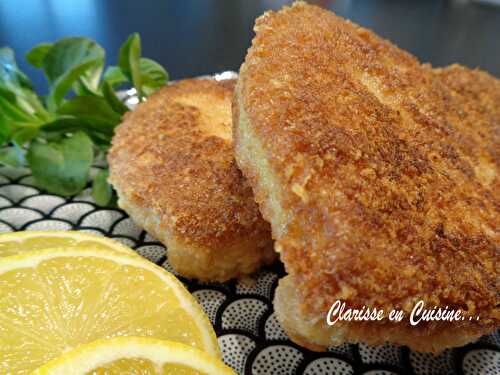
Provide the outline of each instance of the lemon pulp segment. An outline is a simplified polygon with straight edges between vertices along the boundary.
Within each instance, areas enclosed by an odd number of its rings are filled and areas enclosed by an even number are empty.
[[[213,328],[199,305],[179,281],[165,270],[139,257],[101,249],[52,249],[35,251],[0,259],[0,373],[25,374],[46,362],[82,344],[102,338],[121,336],[150,336],[180,342],[202,349],[213,355],[220,355]]]

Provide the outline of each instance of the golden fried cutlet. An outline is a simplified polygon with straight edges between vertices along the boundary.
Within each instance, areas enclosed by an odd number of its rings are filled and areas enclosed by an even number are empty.
[[[108,158],[110,169],[110,181],[117,191],[120,205],[135,221],[167,246],[169,261],[175,270],[184,276],[207,281],[222,281],[254,272],[257,268],[274,260],[269,224],[263,220],[253,199],[251,189],[235,165],[232,141],[231,104],[234,81],[218,81],[210,79],[191,79],[178,82],[163,88],[127,115],[121,125],[117,129]]]
[[[482,80],[466,91],[468,77],[461,84],[452,78],[454,67],[436,72],[410,55],[372,33],[325,10],[299,2],[278,12],[266,13],[256,21],[256,36],[241,68],[233,105],[233,122],[237,162],[252,186],[264,218],[270,222],[278,251],[289,275],[279,282],[274,303],[278,318],[293,340],[312,349],[348,342],[383,343],[387,341],[407,345],[417,351],[438,352],[447,347],[462,345],[498,327],[500,322],[500,265],[499,133],[498,108],[499,81],[483,73],[466,71],[465,75],[480,76]],[[383,309],[385,318],[381,321],[339,321],[331,327],[326,324],[326,314],[336,300],[344,301],[351,310],[366,307]],[[408,316],[420,299],[428,306],[463,310],[466,320],[422,322],[411,327]],[[387,319],[391,309],[403,309],[406,318],[398,324]]]

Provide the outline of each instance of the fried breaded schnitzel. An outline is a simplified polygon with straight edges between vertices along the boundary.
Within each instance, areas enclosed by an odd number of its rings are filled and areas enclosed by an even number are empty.
[[[364,342],[375,345],[387,341],[408,346],[417,351],[438,352],[448,347],[462,345],[498,327],[500,323],[500,265],[499,133],[498,108],[499,82],[488,74],[454,67],[435,72],[412,56],[372,33],[325,10],[299,2],[278,12],[268,12],[256,21],[256,35],[241,68],[233,105],[233,120],[237,162],[252,186],[264,218],[270,222],[278,251],[289,275],[280,281],[274,303],[279,320],[293,340],[312,349],[349,342]],[[371,307],[385,310],[385,320],[364,322],[342,321],[328,327],[325,317],[336,300],[344,300],[349,308]],[[423,300],[428,308],[439,306],[462,310],[465,319],[457,322],[437,321],[410,326],[408,317],[418,300]],[[390,322],[387,317],[391,309],[403,309],[406,318],[400,323]],[[457,71],[465,70],[460,82],[453,77]]]
[[[128,113],[123,122],[117,129],[108,158],[110,169],[110,181],[118,192],[120,206],[129,213],[133,220],[166,245],[168,258],[174,269],[184,276],[207,281],[222,281],[254,272],[257,268],[274,260],[269,224],[263,220],[254,201],[251,189],[235,165],[232,142],[231,103],[234,81],[218,81],[211,79],[191,79],[177,82],[161,89],[133,111]]]

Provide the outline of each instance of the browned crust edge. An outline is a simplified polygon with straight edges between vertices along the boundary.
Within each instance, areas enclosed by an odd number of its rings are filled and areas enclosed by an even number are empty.
[[[123,122],[117,129],[108,158],[110,166],[110,181],[118,192],[120,206],[126,210],[137,223],[167,245],[169,259],[176,271],[187,277],[208,281],[223,281],[253,272],[261,265],[268,264],[275,259],[269,225],[261,217],[251,191],[235,164],[231,139],[223,139],[213,135],[207,135],[199,127],[208,111],[215,111],[211,119],[226,111],[230,122],[230,106],[233,84],[207,79],[191,79],[177,82],[160,90],[126,116]],[[194,100],[195,106],[181,103],[185,99]],[[197,100],[206,107],[196,107]]]
[[[403,327],[399,333],[396,329],[386,336],[389,341],[410,345],[417,350],[435,352],[449,346],[462,345],[495,328],[499,325],[498,307],[495,311],[495,297],[490,291],[499,285],[498,273],[495,281],[495,269],[491,266],[499,261],[498,244],[498,234],[494,234],[495,223],[494,216],[495,208],[498,212],[498,192],[488,191],[488,187],[498,182],[498,178],[490,174],[491,168],[498,168],[498,136],[498,119],[496,131],[494,127],[495,122],[487,115],[483,117],[482,109],[476,106],[465,113],[458,111],[452,114],[458,102],[444,87],[444,83],[437,82],[429,83],[432,73],[429,66],[422,66],[410,55],[397,49],[389,43],[380,39],[367,30],[346,22],[349,33],[354,31],[358,50],[367,50],[374,55],[382,51],[388,51],[388,60],[365,67],[367,71],[376,75],[381,72],[381,79],[388,79],[386,90],[390,93],[409,88],[412,99],[404,103],[406,118],[400,119],[401,113],[391,113],[386,109],[396,102],[381,103],[379,115],[384,116],[386,111],[391,115],[381,121],[410,121],[421,122],[428,127],[427,131],[436,133],[434,140],[438,146],[437,153],[421,154],[418,143],[407,148],[423,160],[395,160],[407,163],[407,167],[401,168],[402,174],[409,170],[415,171],[416,175],[427,172],[436,166],[425,160],[428,156],[434,163],[436,157],[447,159],[453,169],[452,173],[462,173],[470,176],[470,159],[480,167],[476,172],[481,176],[472,184],[483,191],[484,204],[478,206],[484,221],[484,233],[477,234],[479,227],[474,223],[466,223],[465,233],[472,233],[470,237],[448,232],[441,226],[436,226],[431,246],[434,252],[447,252],[439,255],[443,266],[430,274],[437,276],[435,281],[420,278],[421,274],[414,271],[412,261],[390,263],[393,259],[389,251],[379,263],[367,254],[363,257],[366,264],[365,270],[380,269],[382,273],[386,269],[399,270],[394,279],[399,281],[395,284],[388,285],[374,277],[365,280],[375,293],[370,292],[368,287],[364,292],[378,298],[376,303],[396,303],[403,301],[406,310],[419,295],[417,285],[422,284],[421,290],[431,296],[428,302],[436,301],[435,291],[440,289],[435,283],[445,283],[442,289],[444,302],[452,300],[465,303],[470,310],[468,314],[479,314],[483,320],[479,323],[474,322],[457,325],[449,324],[444,327],[435,324],[432,329],[422,326],[407,332]],[[286,114],[301,110],[294,107],[280,107],[280,101],[286,101],[296,84],[300,86],[309,72],[304,71],[302,75],[295,72],[284,72],[285,81],[280,81],[280,77],[273,75],[273,69],[283,65],[276,59],[280,54],[275,51],[283,51],[274,45],[272,50],[257,49],[254,44],[250,51],[252,61],[247,60],[241,69],[238,85],[243,92],[248,79],[248,69],[254,74],[265,71],[261,81],[252,83],[253,96],[248,98],[248,87],[245,94],[237,94],[233,108],[236,149],[236,158],[241,169],[252,185],[257,200],[265,218],[271,222],[277,250],[288,248],[282,257],[288,272],[298,277],[293,286],[302,297],[300,301],[302,313],[309,312],[306,316],[318,317],[327,307],[332,295],[337,291],[340,298],[354,296],[360,291],[361,285],[349,285],[347,273],[359,280],[363,280],[363,270],[360,264],[355,263],[354,273],[350,273],[350,266],[354,265],[350,259],[364,254],[357,255],[348,249],[346,243],[343,248],[344,254],[337,253],[337,267],[333,262],[326,263],[327,254],[322,258],[319,249],[315,252],[303,244],[314,245],[314,241],[322,241],[315,236],[314,228],[306,227],[316,213],[319,222],[324,217],[320,209],[309,203],[317,197],[317,191],[307,192],[307,179],[295,189],[289,189],[293,182],[285,176],[287,167],[296,163],[298,171],[310,168],[314,160],[308,159],[307,151],[302,155],[294,149],[294,141],[280,143],[278,126],[290,128],[290,139],[304,139],[303,149],[316,147],[320,149],[321,145],[309,144],[308,139],[314,138],[315,134],[302,134],[308,130],[294,128],[294,122],[285,122]],[[481,280],[483,288],[480,297],[472,297],[468,295],[466,300],[455,297],[460,295],[460,286],[453,288],[454,283],[450,281],[445,282],[440,279],[440,273],[451,258],[449,252],[456,250],[461,257],[468,246],[478,251],[474,256],[474,260],[482,258],[484,270],[488,273],[488,280]],[[455,121],[463,115],[463,126],[479,128],[491,137],[482,137],[490,145],[481,147],[479,143],[475,143],[479,136],[472,131],[468,135],[467,142],[458,148],[458,152],[452,148],[448,148],[442,140],[450,129],[448,121]],[[301,3],[280,12],[281,19],[274,13],[267,13],[257,21],[257,36],[262,39],[270,36],[274,29],[287,22],[282,15],[287,12],[298,12],[307,6]],[[471,279],[483,278],[484,274],[476,268],[469,270],[464,269],[462,260],[446,265],[454,271],[447,277],[467,285]],[[362,341],[372,343],[368,334],[369,330],[366,326],[357,336],[355,326],[351,333],[343,336],[345,340]],[[300,33],[304,27],[297,22],[293,22],[293,30],[283,35],[283,46],[288,47],[291,42],[291,33]],[[283,323],[291,335],[303,343],[307,341],[294,326],[297,322],[290,324]],[[372,176],[378,177],[376,172],[367,168],[362,170],[366,186],[370,186],[373,182],[369,182]],[[396,142],[391,146],[398,154],[388,156],[402,157],[397,147],[413,140],[410,138],[404,141],[400,139],[388,140]],[[303,92],[299,99],[312,108],[317,104],[311,96]],[[430,85],[429,97],[423,90],[411,92],[412,78],[423,88]],[[354,142],[348,138],[349,132],[342,129],[337,129],[340,140],[344,139],[349,145]],[[314,12],[314,27],[325,23],[316,7]],[[457,210],[453,212],[455,220],[461,221],[468,211],[462,212],[458,204]],[[406,300],[401,299],[401,289],[407,288],[414,296]],[[351,157],[349,147],[344,147],[341,143],[337,145],[343,152],[341,156],[347,158]],[[418,278],[414,282],[401,285],[405,273],[410,280],[412,274]],[[262,165],[257,162],[260,157],[272,167],[263,173]],[[378,88],[378,82],[370,80],[369,74],[363,83]],[[384,294],[389,295],[388,286],[394,293],[394,301],[384,300]],[[414,341],[401,337],[400,333],[408,334],[419,338]],[[366,220],[373,220],[373,228],[377,223],[380,231],[384,226],[377,222],[377,218],[373,216]],[[426,340],[438,340],[434,347],[425,347]],[[263,130],[261,125],[270,123],[276,127],[275,132],[269,127]],[[397,233],[403,237],[413,238],[410,231]],[[250,120],[258,129],[244,129]],[[314,56],[321,49],[318,45],[317,50],[312,49],[306,52]],[[461,136],[460,130],[452,135],[457,143]],[[306,112],[301,119],[308,125],[314,125],[308,120]],[[303,54],[296,49],[291,49],[294,58]],[[352,205],[350,212],[356,212],[364,207]],[[460,159],[460,152],[469,153],[468,158]],[[288,149],[295,151],[288,155],[280,151]],[[385,63],[392,65],[394,69],[385,70]],[[277,196],[278,206],[269,202]],[[436,266],[434,262],[426,262],[426,267]],[[373,102],[379,98],[371,96],[367,100]],[[420,110],[417,105],[421,99],[424,104]],[[322,263],[326,264],[323,269],[314,266]],[[313,36],[300,34],[304,40]],[[385,91],[376,93],[384,99]],[[268,111],[270,102],[276,110]],[[485,82],[486,86],[490,87],[494,86],[492,82]],[[248,134],[255,139],[243,140]],[[308,337],[309,343],[318,344],[311,341],[316,337]],[[436,103],[444,103],[445,111]],[[267,107],[266,112],[259,113],[262,107]],[[303,216],[293,223],[297,214]],[[461,191],[463,185],[459,183],[457,191]],[[398,71],[398,63],[402,63],[401,71]],[[457,204],[451,198],[448,204]],[[245,113],[245,108],[250,109],[252,113]],[[283,188],[283,181],[290,185]],[[319,83],[311,79],[311,85]],[[387,209],[399,209],[396,205]],[[466,204],[472,203],[474,199],[469,199]],[[450,231],[458,230],[451,225]],[[356,152],[353,157],[357,161],[358,156]],[[479,253],[487,255],[478,258]],[[337,272],[344,275],[337,278]],[[320,169],[325,162],[318,164]],[[263,97],[262,101],[258,101],[259,96]],[[363,164],[364,160],[360,159],[359,164]],[[458,240],[462,245],[455,245]],[[274,22],[266,22],[272,18]],[[311,62],[308,67],[315,66]],[[333,137],[328,141],[336,141]],[[281,56],[281,61],[287,57]],[[390,100],[396,100],[393,95]],[[470,151],[477,150],[478,154]],[[407,202],[401,201],[402,206]],[[340,281],[336,286],[335,280]],[[274,180],[270,184],[269,178]],[[291,82],[286,81],[291,77]],[[475,290],[470,292],[475,295]],[[351,219],[357,219],[351,215]],[[329,229],[334,232],[334,228]]]

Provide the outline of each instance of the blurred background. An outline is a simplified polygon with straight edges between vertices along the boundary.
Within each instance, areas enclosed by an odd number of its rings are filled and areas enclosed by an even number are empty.
[[[137,31],[142,36],[143,56],[155,59],[168,70],[172,79],[176,79],[228,70],[237,70],[244,57],[252,39],[254,19],[268,9],[277,9],[292,2],[281,0],[0,0],[0,46],[9,45],[15,50],[19,65],[34,81],[39,90],[46,90],[43,76],[24,61],[24,54],[37,43],[53,41],[64,36],[86,36],[94,39],[104,47],[107,53],[107,64],[116,64],[119,47],[130,33]],[[338,14],[373,30],[414,54],[422,61],[441,66],[456,62],[472,67],[481,67],[500,78],[500,1],[440,0],[322,0],[313,2],[333,10]]]

